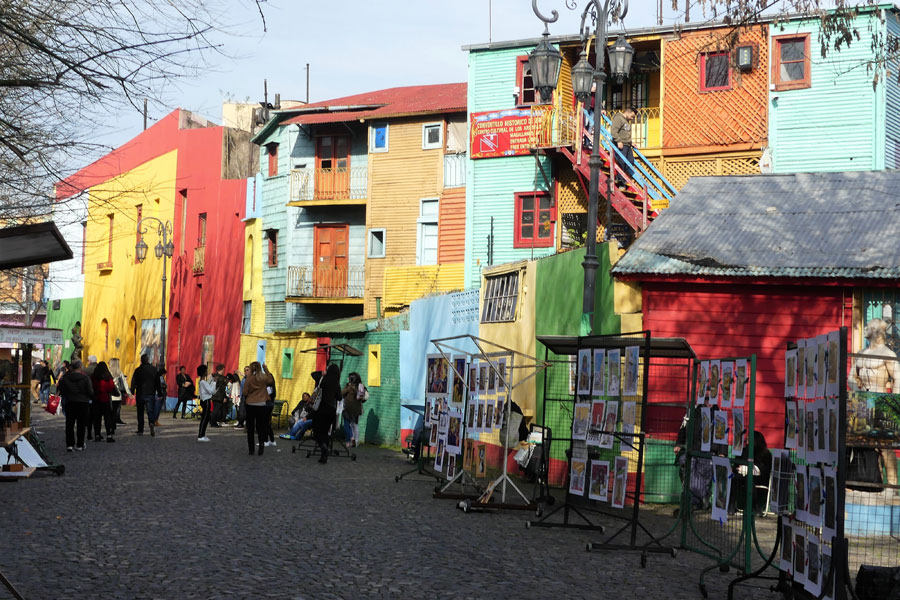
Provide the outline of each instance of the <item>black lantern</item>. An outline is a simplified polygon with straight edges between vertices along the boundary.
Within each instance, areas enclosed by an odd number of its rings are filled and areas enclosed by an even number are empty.
[[[158,259],[162,258],[164,252],[164,248],[161,242],[158,242],[156,246],[155,247],[155,255]]]
[[[534,87],[540,94],[542,103],[547,103],[551,101],[553,91],[557,85],[562,59],[561,52],[549,43],[549,31],[545,29],[542,39],[529,56],[529,65]]]
[[[630,71],[633,57],[634,49],[627,41],[623,35],[619,35],[614,45],[608,49],[611,74],[615,77],[620,84]]]
[[[594,67],[589,63],[586,51],[582,49],[578,63],[572,69],[571,77],[574,93],[578,101],[585,104],[589,102],[592,89],[594,71]]]
[[[169,241],[165,246],[164,251],[165,252],[165,256],[171,259],[174,253],[174,246],[173,242]]]
[[[135,247],[137,260],[142,263],[145,259],[147,255],[148,246],[142,238]]]

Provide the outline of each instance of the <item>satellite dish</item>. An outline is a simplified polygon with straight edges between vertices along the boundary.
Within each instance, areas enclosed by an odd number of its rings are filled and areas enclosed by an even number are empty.
[[[759,169],[762,174],[769,174],[773,173],[773,155],[771,147],[766,147],[763,151],[759,161]]]

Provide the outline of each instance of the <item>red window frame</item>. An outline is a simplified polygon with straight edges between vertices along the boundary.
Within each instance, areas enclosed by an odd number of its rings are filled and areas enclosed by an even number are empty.
[[[726,51],[718,51],[714,52],[700,53],[700,71],[699,88],[701,92],[708,92],[730,90],[732,86],[732,77],[730,59],[730,54]],[[706,81],[707,67],[707,60],[711,57],[724,57],[727,62],[727,83],[723,86],[708,86]]]
[[[811,68],[810,53],[810,33],[798,35],[794,34],[778,36],[773,36],[772,57],[772,68],[771,79],[774,85],[776,91],[796,89],[802,89],[811,87],[810,72]],[[804,68],[804,78],[799,80],[785,81],[781,80],[781,66],[783,63],[781,60],[781,48],[783,43],[801,41],[804,43],[803,61]],[[786,61],[789,62],[801,62],[801,61]]]
[[[556,222],[556,207],[549,192],[543,191],[531,191],[515,193],[515,213],[514,248],[553,247],[555,243],[554,226]],[[541,222],[541,217],[544,212],[549,219],[550,227],[549,237],[539,237],[537,229]],[[523,206],[523,200],[529,197],[534,198],[535,201],[531,210],[525,210]],[[540,208],[540,199],[548,199],[549,207],[545,209]],[[532,219],[531,223],[524,223],[523,218],[530,212]],[[532,233],[530,237],[523,233],[523,229],[530,226]]]
[[[268,161],[268,176],[274,176],[278,175],[278,148],[279,144],[274,142],[265,145]]]
[[[136,207],[136,222],[137,226],[136,231],[136,240],[135,245],[139,244],[142,239],[142,235],[140,225],[142,217],[142,204],[138,204]],[[135,259],[135,264],[139,264],[140,262],[136,254]]]
[[[526,77],[524,64],[528,62],[529,59],[527,55],[517,56],[516,69],[516,85],[518,89],[516,104],[519,106],[525,106],[539,104],[539,98],[537,90],[533,87],[533,80],[528,73],[527,78],[532,82],[530,87],[525,87],[525,79]],[[532,99],[528,100],[526,97],[526,93],[530,93]]]
[[[198,230],[197,247],[205,247],[207,239],[207,228],[208,220],[207,213],[198,213]]]
[[[268,243],[268,254],[267,263],[269,267],[277,267],[278,263],[277,252],[277,230],[266,230],[266,236]]]

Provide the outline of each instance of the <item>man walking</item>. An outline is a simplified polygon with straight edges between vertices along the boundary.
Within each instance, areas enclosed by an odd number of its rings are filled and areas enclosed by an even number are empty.
[[[65,432],[67,451],[71,452],[75,450],[83,451],[85,447],[85,432],[88,426],[90,407],[94,393],[91,379],[82,372],[82,364],[80,360],[74,360],[71,364],[71,371],[59,380],[59,392],[66,405],[66,417]]]
[[[179,372],[176,376],[177,392],[177,402],[172,415],[173,419],[176,418],[179,406],[180,405],[182,409],[182,419],[185,419],[185,411],[190,400],[192,400],[195,394],[195,386],[191,378],[186,372],[186,366],[180,365]]]
[[[92,376],[94,371],[98,364],[98,358],[94,355],[90,355],[88,358],[88,364],[84,368],[84,372],[88,377]]]
[[[621,169],[630,176],[632,175],[634,161],[632,141],[632,123],[635,117],[635,110],[631,107],[627,107],[622,112],[615,115],[612,120],[611,129],[612,140],[624,158],[624,161],[616,154],[616,161]],[[616,179],[616,183],[624,183],[624,178],[617,174]]]
[[[227,382],[224,375],[225,369],[225,364],[218,364],[213,378],[215,385],[215,392],[211,398],[212,404],[211,411],[212,427],[220,427],[220,423],[225,419],[224,405],[226,396],[226,390]]]
[[[161,393],[159,375],[157,369],[151,365],[149,355],[143,354],[141,358],[141,365],[134,371],[131,381],[131,390],[136,398],[138,425],[137,435],[143,435],[145,409],[147,413],[151,436],[155,436],[155,420],[159,416],[151,414],[156,404],[156,396]]]

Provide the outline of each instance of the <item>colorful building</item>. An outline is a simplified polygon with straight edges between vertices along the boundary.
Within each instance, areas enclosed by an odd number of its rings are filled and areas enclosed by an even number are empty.
[[[186,111],[176,110],[124,145],[57,185],[57,202],[63,202],[77,194],[87,194],[87,216],[81,238],[69,242],[83,248],[84,292],[81,318],[85,357],[95,354],[101,362],[117,356],[128,373],[138,364],[141,353],[149,353],[156,362],[161,355],[161,313],[167,316],[166,363],[169,367],[170,389],[174,389],[175,365],[186,364],[192,371],[197,364],[223,362],[230,368],[237,368],[241,316],[242,230],[241,216],[251,164],[249,133],[214,125]],[[151,248],[162,242],[158,222],[147,217],[159,219],[166,228],[172,256],[165,266],[151,251],[143,262],[137,260],[135,246],[142,240]]]
[[[54,203],[52,210],[53,220],[73,251],[73,258],[49,264],[48,279],[45,294],[47,301],[47,327],[61,329],[63,333],[63,345],[52,347],[49,358],[54,365],[64,360],[69,360],[74,350],[72,339],[72,331],[81,320],[84,285],[85,244],[83,243],[88,215],[87,194],[79,193]]]

